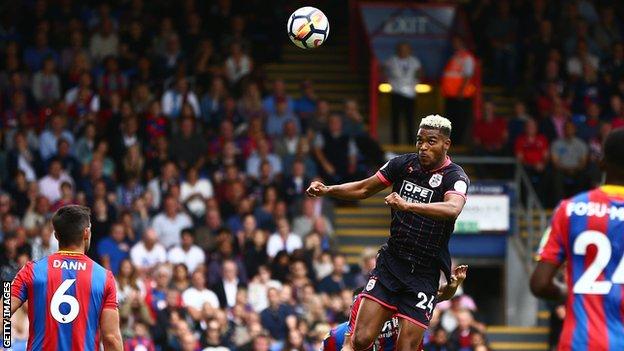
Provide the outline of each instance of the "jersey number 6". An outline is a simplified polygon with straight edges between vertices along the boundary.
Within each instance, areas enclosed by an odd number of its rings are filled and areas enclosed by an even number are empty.
[[[600,275],[611,259],[612,253],[612,246],[608,238],[604,233],[593,230],[589,230],[581,233],[574,242],[573,252],[577,255],[585,255],[587,251],[587,247],[592,244],[596,246],[596,255],[593,261],[577,281],[574,285],[573,290],[574,294],[590,294],[605,295],[609,293],[613,284],[624,284],[624,259],[621,258],[610,280],[597,281]]]
[[[71,323],[78,315],[80,307],[78,301],[74,296],[66,294],[67,290],[72,286],[76,279],[66,279],[57,289],[54,294],[50,302],[50,312],[53,318],[60,323]],[[69,311],[65,314],[61,312],[60,307],[64,303],[69,304]]]

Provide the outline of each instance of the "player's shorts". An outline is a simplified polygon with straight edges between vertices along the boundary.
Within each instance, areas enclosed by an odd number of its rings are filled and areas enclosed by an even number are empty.
[[[363,297],[373,300],[387,308],[393,310],[398,317],[405,319],[425,329],[428,328],[432,313],[435,306],[440,276],[440,271],[434,272],[430,269],[421,269],[413,266],[411,262],[394,257],[385,246],[378,253],[376,265],[370,275],[369,280],[362,293]]]

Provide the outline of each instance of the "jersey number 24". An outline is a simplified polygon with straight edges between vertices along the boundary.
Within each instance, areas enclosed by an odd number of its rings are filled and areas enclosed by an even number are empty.
[[[613,284],[624,284],[624,257],[620,259],[618,264],[610,279],[598,281],[600,275],[611,260],[612,252],[612,246],[608,238],[604,233],[593,230],[588,230],[581,233],[574,242],[573,252],[577,255],[585,255],[589,245],[595,245],[597,250],[594,260],[580,277],[574,285],[573,290],[574,294],[587,294],[608,295]]]

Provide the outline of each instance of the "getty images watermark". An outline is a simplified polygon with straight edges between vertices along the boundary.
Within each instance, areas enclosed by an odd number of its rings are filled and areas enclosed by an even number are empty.
[[[2,310],[2,317],[3,323],[2,334],[3,340],[2,344],[3,348],[8,349],[11,347],[11,281],[2,281],[2,299],[3,303]]]

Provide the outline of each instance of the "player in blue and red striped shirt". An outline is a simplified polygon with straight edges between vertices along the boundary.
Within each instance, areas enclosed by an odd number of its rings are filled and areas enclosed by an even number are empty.
[[[544,237],[538,255],[538,264],[531,278],[531,289],[537,297],[566,300],[566,315],[558,347],[560,351],[577,350],[590,351],[615,350],[624,350],[624,248],[624,129],[617,129],[607,137],[604,146],[604,155],[601,165],[606,174],[606,184],[590,191],[581,193],[560,203],[553,216],[551,228]],[[565,275],[566,285],[556,282],[554,278],[559,268],[566,261]]]
[[[34,262],[28,262],[18,273],[13,282],[11,294],[11,313],[15,312],[23,303],[28,302],[29,333],[28,350],[100,350],[100,338],[106,350],[122,351],[123,347],[119,324],[115,282],[112,273],[90,259],[85,254],[89,247],[91,238],[90,209],[82,206],[71,205],[60,208],[52,218],[55,235],[59,242],[60,251]]]

